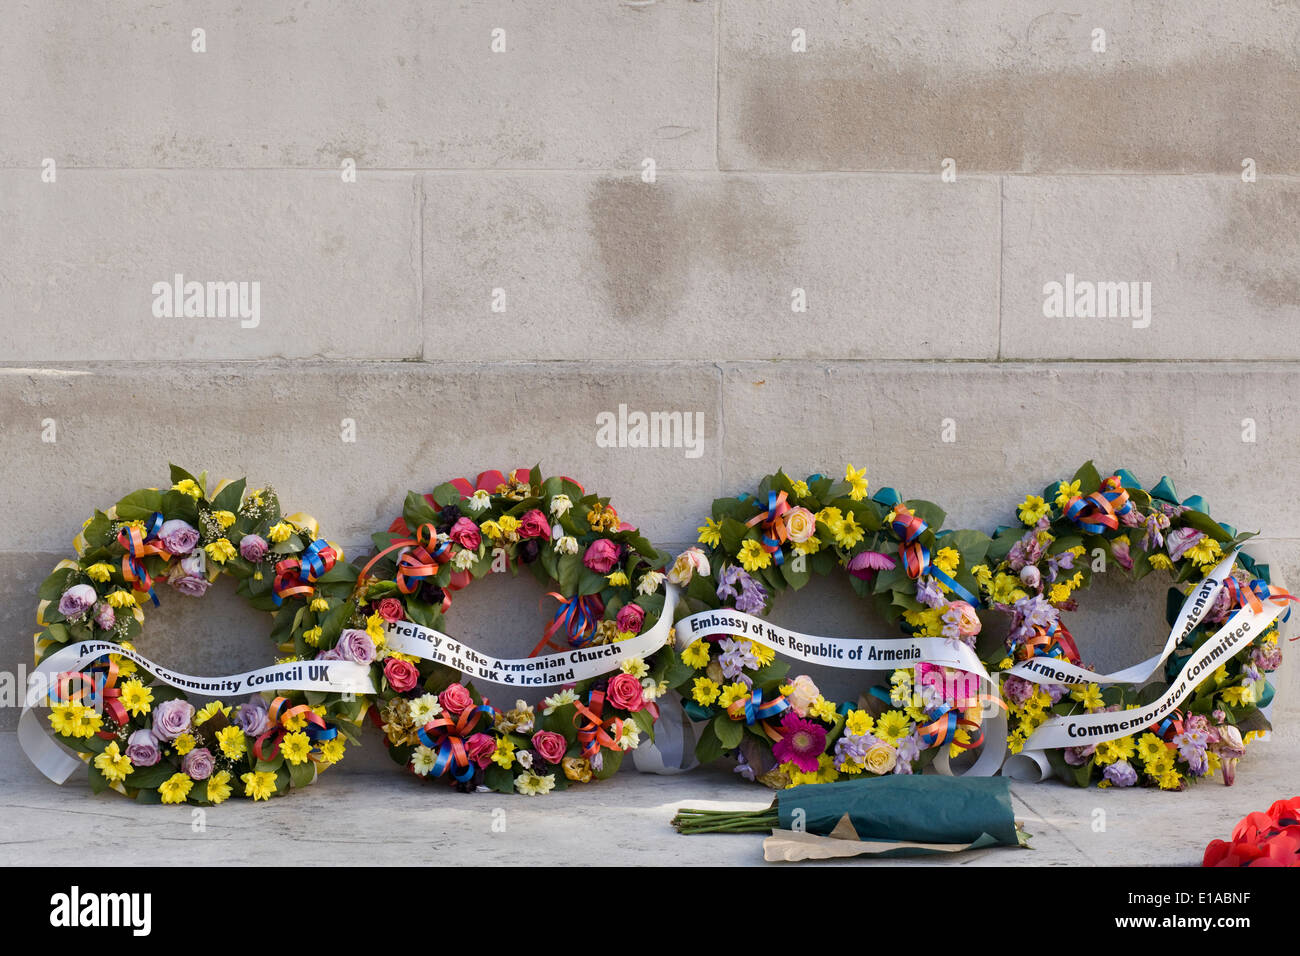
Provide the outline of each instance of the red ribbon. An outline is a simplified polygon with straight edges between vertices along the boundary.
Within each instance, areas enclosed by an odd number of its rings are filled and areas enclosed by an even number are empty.
[[[605,699],[604,691],[596,690],[590,694],[590,708],[579,701],[574,703],[575,711],[574,722],[584,757],[590,762],[600,751],[602,747],[612,750],[620,750],[617,740],[622,736],[623,720],[618,717],[613,717],[606,721],[601,721]]]

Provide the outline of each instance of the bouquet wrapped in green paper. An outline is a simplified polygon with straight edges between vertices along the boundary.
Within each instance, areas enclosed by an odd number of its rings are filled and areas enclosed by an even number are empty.
[[[672,823],[683,834],[773,832],[764,845],[767,860],[821,859],[862,855],[889,857],[947,853],[998,845],[1026,847],[1028,835],[1017,825],[1011,805],[1009,783],[1005,778],[960,778],[941,776],[888,775],[797,787],[780,792],[770,808],[758,811],[715,811],[682,809]]]

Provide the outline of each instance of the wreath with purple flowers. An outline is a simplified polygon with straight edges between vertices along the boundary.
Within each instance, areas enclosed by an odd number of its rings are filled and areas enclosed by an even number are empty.
[[[293,675],[298,655],[283,656],[261,685],[269,688],[236,705],[215,701],[197,708],[179,687],[218,684],[225,678],[189,678],[158,667],[136,653],[132,643],[143,633],[146,607],[162,604],[161,590],[189,599],[200,598],[220,575],[237,579],[237,590],[252,606],[274,614],[273,634],[287,634],[296,618],[322,608],[321,590],[343,558],[342,549],[320,537],[315,520],[306,514],[283,515],[273,489],[247,490],[244,479],[222,482],[210,493],[206,473],[196,476],[173,464],[169,489],[139,489],[87,520],[75,540],[76,559],[62,561],[40,586],[39,631],[35,637],[38,672],[50,671],[48,725],[62,751],[44,745],[42,770],[67,765],[68,750],[86,764],[93,792],[111,789],[144,802],[218,804],[233,795],[265,799],[314,782],[318,772],[342,760],[346,738],[355,739],[368,702],[357,694],[275,688],[276,674]],[[50,669],[66,658],[78,662],[72,669]]]

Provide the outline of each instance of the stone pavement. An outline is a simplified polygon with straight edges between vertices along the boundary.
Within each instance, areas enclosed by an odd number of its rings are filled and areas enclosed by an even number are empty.
[[[761,809],[771,801],[768,791],[712,768],[673,778],[623,772],[604,785],[581,787],[539,798],[469,795],[419,784],[387,763],[374,734],[350,771],[345,763],[305,790],[260,805],[235,800],[211,809],[138,805],[114,794],[92,795],[79,778],[60,789],[39,775],[22,754],[12,733],[0,736],[0,863],[83,866],[273,864],[381,865],[386,864],[764,865],[760,835],[679,836],[668,824],[676,808]],[[1181,793],[1081,790],[1056,783],[1012,785],[1016,815],[1032,836],[1032,850],[994,848],[921,861],[838,861],[843,866],[920,865],[966,866],[1199,865],[1204,845],[1214,838],[1226,838],[1235,822],[1247,813],[1299,792],[1295,744],[1279,739],[1259,745],[1242,765],[1234,788],[1210,781]]]

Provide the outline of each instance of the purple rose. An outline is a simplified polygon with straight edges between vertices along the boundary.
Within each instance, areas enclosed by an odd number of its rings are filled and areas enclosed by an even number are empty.
[[[188,597],[200,597],[204,595],[210,584],[206,577],[199,575],[181,574],[170,576],[169,582],[173,589]]]
[[[83,614],[94,605],[97,599],[97,593],[91,585],[85,584],[76,584],[66,590],[60,598],[58,605],[59,613],[68,618],[76,618]]]
[[[164,548],[171,554],[175,556],[188,555],[194,548],[198,542],[200,537],[199,531],[183,520],[173,519],[164,522],[159,532],[159,537]]]
[[[188,730],[196,709],[186,701],[178,699],[167,699],[153,708],[153,736],[160,741],[170,741]]]
[[[1121,787],[1132,787],[1137,781],[1137,774],[1133,767],[1126,760],[1118,760],[1106,767],[1103,773],[1103,778],[1114,786]]]
[[[95,607],[94,616],[94,623],[102,630],[111,630],[115,624],[115,613],[113,608],[106,603],[101,603]]]
[[[135,768],[147,767],[152,766],[158,762],[161,756],[160,752],[150,731],[143,728],[132,733],[128,739],[125,754],[131,761]]]
[[[214,770],[214,757],[207,748],[197,748],[192,750],[182,758],[181,770],[193,780],[206,780]]]
[[[1079,767],[1084,765],[1090,760],[1096,749],[1095,745],[1090,745],[1085,747],[1068,747],[1064,749],[1063,755],[1065,762],[1071,766]]]
[[[262,697],[255,695],[248,701],[240,706],[236,714],[236,723],[245,734],[252,737],[259,737],[271,728],[267,706]]]
[[[366,665],[371,664],[375,658],[376,650],[373,641],[365,631],[357,629],[345,629],[341,634],[334,649],[338,655],[338,659]]]
[[[267,541],[257,534],[247,534],[241,540],[239,546],[240,553],[243,558],[253,563],[259,563],[265,556],[269,547]]]

